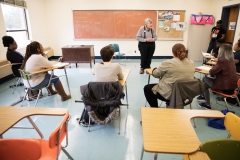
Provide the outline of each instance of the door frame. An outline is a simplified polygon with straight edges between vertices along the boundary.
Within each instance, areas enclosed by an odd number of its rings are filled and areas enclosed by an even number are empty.
[[[238,7],[239,10],[238,11],[237,19],[236,23],[236,27],[234,31],[234,35],[232,41],[233,42],[234,42],[234,38],[236,33],[237,23],[239,15],[240,5],[240,3],[237,4],[226,6],[223,7],[222,10],[221,20],[223,21],[222,26],[225,31],[226,32],[228,28],[228,23],[230,11],[230,9],[234,7]]]

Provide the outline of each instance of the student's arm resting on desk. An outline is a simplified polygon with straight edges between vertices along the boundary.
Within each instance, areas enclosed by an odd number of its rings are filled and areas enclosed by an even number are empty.
[[[53,67],[53,64],[47,59],[41,55],[40,57],[39,55],[39,60],[40,64],[39,64],[41,68],[43,68],[44,69]]]
[[[166,62],[162,62],[162,63],[158,68],[154,69],[153,68],[152,76],[156,78],[160,78],[163,77],[163,76],[167,71],[170,66],[169,66],[168,62],[164,61]]]
[[[119,64],[118,66],[118,72],[119,70],[118,75],[118,79],[121,80],[124,78],[124,75],[120,66]]]
[[[223,65],[223,61],[220,59],[219,59],[215,66],[214,66],[209,70],[209,74],[211,75],[215,75],[220,72],[223,68],[224,66]]]

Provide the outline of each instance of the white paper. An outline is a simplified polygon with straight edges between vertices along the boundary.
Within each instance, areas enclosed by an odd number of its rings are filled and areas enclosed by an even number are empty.
[[[58,67],[62,66],[62,63],[57,63],[52,66]]]
[[[176,22],[180,21],[180,15],[173,15],[173,21]]]
[[[171,23],[171,28],[176,28],[176,23],[174,22]]]
[[[211,56],[210,53],[207,53],[203,52],[201,53],[205,56]]]
[[[229,30],[235,30],[236,26],[236,22],[230,22],[229,25]]]
[[[202,70],[207,70],[208,71],[212,68],[204,66],[198,66],[200,67],[195,67],[200,69]]]

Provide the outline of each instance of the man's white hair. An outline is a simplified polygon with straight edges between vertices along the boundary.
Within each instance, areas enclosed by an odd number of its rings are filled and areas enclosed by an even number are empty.
[[[146,18],[145,20],[145,24],[149,24],[147,23],[151,24],[152,22],[153,21],[149,18]]]

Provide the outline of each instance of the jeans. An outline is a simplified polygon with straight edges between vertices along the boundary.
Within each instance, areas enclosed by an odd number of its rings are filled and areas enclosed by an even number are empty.
[[[49,81],[51,75],[47,73],[45,76],[44,80],[39,84],[36,86],[31,88],[34,89],[44,87],[48,85]],[[54,75],[52,75],[52,79],[50,83],[54,83],[55,84],[59,82],[60,81],[58,77]]]

